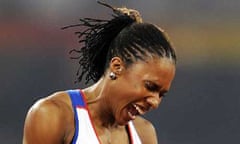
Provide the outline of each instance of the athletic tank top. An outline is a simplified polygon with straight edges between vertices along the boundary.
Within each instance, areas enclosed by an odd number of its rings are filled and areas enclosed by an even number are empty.
[[[69,90],[67,91],[71,99],[74,112],[75,124],[75,133],[72,142],[72,144],[101,144],[96,132],[96,131],[91,120],[91,117],[89,113],[87,105],[85,99],[84,94],[79,90]],[[130,144],[141,144],[141,141],[134,126],[132,121],[130,121],[126,127],[129,135],[130,140]]]

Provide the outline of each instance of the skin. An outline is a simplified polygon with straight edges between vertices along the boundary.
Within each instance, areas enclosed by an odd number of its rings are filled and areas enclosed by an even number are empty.
[[[126,68],[120,57],[115,57],[111,60],[109,68],[101,79],[93,85],[87,88],[82,90],[86,98],[90,114],[97,133],[102,144],[112,143],[113,144],[118,144],[120,140],[122,144],[129,144],[128,136],[125,127],[128,121],[133,119],[127,114],[132,104],[136,104],[141,107],[142,113],[143,114],[158,107],[161,102],[163,96],[169,89],[175,74],[175,66],[172,61],[167,58],[150,58],[145,61],[138,61]],[[49,96],[38,101],[31,107],[26,117],[24,128],[23,144],[70,144],[75,133],[74,118],[73,111],[70,98],[66,92],[62,91]],[[157,144],[157,138],[155,129],[151,123],[138,115],[133,120],[135,126],[143,144]],[[117,77],[115,80],[110,79],[109,76],[110,72],[114,72]]]

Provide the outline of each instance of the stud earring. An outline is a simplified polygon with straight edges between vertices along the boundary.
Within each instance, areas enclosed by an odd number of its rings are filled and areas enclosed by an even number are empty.
[[[109,76],[111,80],[115,80],[117,78],[115,73],[114,72],[110,72],[110,75]]]

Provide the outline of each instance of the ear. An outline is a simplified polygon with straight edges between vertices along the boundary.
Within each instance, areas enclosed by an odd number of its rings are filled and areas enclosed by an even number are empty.
[[[113,57],[111,60],[109,65],[110,71],[114,73],[118,76],[118,75],[122,75],[121,74],[125,67],[124,68],[124,64],[121,58],[119,57]]]

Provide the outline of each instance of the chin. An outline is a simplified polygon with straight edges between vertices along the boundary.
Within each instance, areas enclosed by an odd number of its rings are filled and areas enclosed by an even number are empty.
[[[117,124],[121,126],[123,126],[127,125],[128,122],[118,122]]]
[[[120,120],[116,120],[116,124],[122,126],[127,125],[129,121],[130,120],[126,120],[122,119]]]

